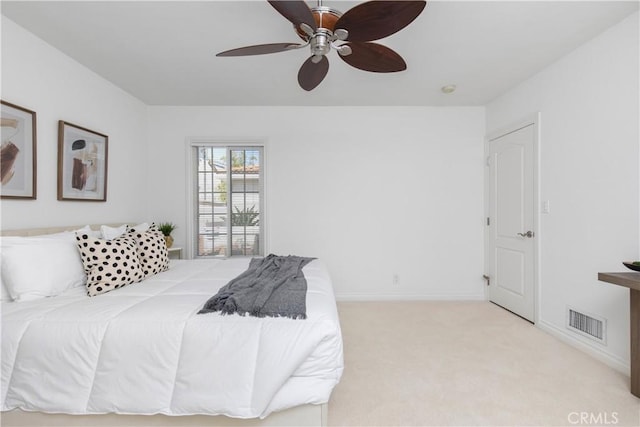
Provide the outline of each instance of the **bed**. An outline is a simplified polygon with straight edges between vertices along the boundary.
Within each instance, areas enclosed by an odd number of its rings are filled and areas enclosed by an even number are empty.
[[[314,260],[303,268],[307,284],[307,320],[196,313],[218,289],[247,268],[249,258],[202,260],[171,260],[170,268],[143,281],[89,299],[83,286],[73,287],[54,297],[17,302],[2,302],[2,425],[326,425],[327,402],[343,371],[342,339],[331,280],[321,260]],[[2,233],[6,235],[29,235],[60,232],[60,228]]]

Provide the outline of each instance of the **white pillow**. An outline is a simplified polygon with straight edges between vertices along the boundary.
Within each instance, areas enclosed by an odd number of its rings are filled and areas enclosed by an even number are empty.
[[[134,231],[138,233],[142,233],[146,232],[149,228],[150,226],[148,223],[144,222],[142,223],[141,223],[132,227],[129,227],[129,230],[133,229]]]
[[[92,237],[98,238],[102,238],[102,234],[100,230],[94,230],[88,225],[85,226],[79,229],[75,230],[75,233],[84,234],[86,234]]]
[[[53,239],[61,239],[70,242],[75,242],[75,232],[71,231],[62,232],[42,235],[27,237],[12,236],[2,237],[2,250],[4,251],[6,247],[13,245],[31,241],[38,238]],[[13,300],[6,284],[6,280],[2,280],[5,274],[3,270],[0,276],[0,301],[11,301]],[[89,225],[75,231],[91,231]],[[0,265],[2,265],[2,259],[0,256]]]
[[[26,240],[26,241],[38,239],[48,239],[53,240],[55,239],[65,241],[75,241],[75,231],[63,231],[63,232],[48,234],[32,236],[21,238]],[[8,241],[11,242],[11,240]]]
[[[103,224],[100,228],[103,239],[107,240],[111,240],[119,237],[127,231],[127,226],[128,225],[124,224],[118,227],[111,227]]]
[[[57,295],[73,287],[85,285],[86,277],[80,256],[75,243],[75,232],[66,232],[53,237],[6,237],[1,240],[2,256],[0,261],[2,270],[2,281],[12,298],[17,301],[27,301]]]

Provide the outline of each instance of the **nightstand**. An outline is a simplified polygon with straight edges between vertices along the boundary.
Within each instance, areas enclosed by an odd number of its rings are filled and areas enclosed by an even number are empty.
[[[168,257],[171,259],[182,259],[182,248],[180,247],[170,247],[172,248],[168,248]]]

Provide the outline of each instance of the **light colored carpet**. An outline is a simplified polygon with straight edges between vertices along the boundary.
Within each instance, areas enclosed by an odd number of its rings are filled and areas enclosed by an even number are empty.
[[[629,378],[578,350],[541,331],[526,321],[488,302],[342,302],[338,304],[344,340],[345,369],[342,381],[333,392],[329,405],[329,426],[336,426],[463,426],[516,426],[627,425],[640,427],[640,400],[629,393]]]

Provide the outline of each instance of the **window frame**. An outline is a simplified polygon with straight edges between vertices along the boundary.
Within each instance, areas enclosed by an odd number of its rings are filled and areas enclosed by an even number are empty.
[[[265,141],[248,138],[231,139],[197,138],[188,138],[186,154],[187,167],[186,192],[187,197],[186,236],[187,241],[185,255],[186,259],[223,259],[235,257],[249,257],[253,255],[230,255],[230,245],[228,249],[229,254],[222,256],[218,255],[202,256],[198,255],[198,209],[196,205],[199,199],[198,192],[198,151],[200,147],[222,148],[226,150],[228,154],[233,150],[259,150],[261,153],[259,179],[259,210],[260,214],[259,251],[262,256],[267,253],[267,245],[266,184],[265,172],[267,147]],[[230,170],[227,176],[227,195],[231,201],[231,184],[232,174]],[[228,223],[228,242],[231,238],[232,234],[231,222]],[[231,220],[231,203],[229,203],[227,209],[229,221]]]

